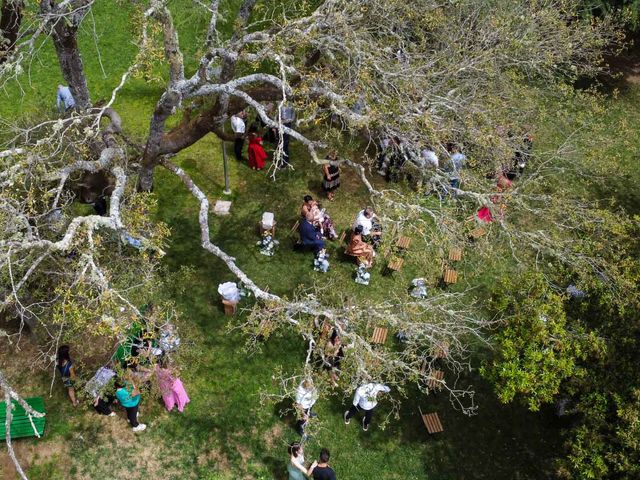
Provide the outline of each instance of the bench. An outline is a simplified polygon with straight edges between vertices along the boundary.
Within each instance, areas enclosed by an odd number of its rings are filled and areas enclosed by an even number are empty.
[[[432,413],[424,414],[420,411],[422,419],[426,427],[429,434],[439,433],[444,431],[444,429],[437,413]]]
[[[22,406],[12,400],[13,407],[12,414],[12,419],[10,429],[11,439],[30,437],[35,436],[39,438],[44,434],[45,422],[45,417],[33,417],[29,418],[29,415]],[[24,399],[26,403],[38,412],[45,413],[44,402],[43,397],[32,397]],[[0,402],[0,440],[6,439],[6,431],[5,427],[6,417],[6,402]]]
[[[408,249],[411,243],[411,239],[408,237],[404,236],[400,236],[397,241],[396,240],[395,246],[397,249],[404,250]]]
[[[487,231],[482,227],[477,227],[470,232],[469,236],[472,240],[476,240],[485,235],[486,235]]]
[[[375,327],[374,330],[373,334],[371,338],[371,343],[376,344],[384,344],[386,341],[388,333],[388,329],[384,327]]]
[[[458,278],[458,274],[456,270],[449,268],[445,268],[443,275],[443,280],[446,285],[454,284],[457,283]]]
[[[435,370],[431,372],[427,381],[427,386],[431,391],[441,390],[443,386],[444,380],[444,372],[440,370]]]
[[[387,271],[390,273],[400,271],[404,263],[404,259],[397,257],[393,257],[389,262],[387,266]]]
[[[460,261],[462,257],[462,248],[457,247],[453,247],[449,250],[449,254],[448,259],[451,261]]]
[[[448,357],[449,355],[449,343],[447,342],[443,342],[443,343],[436,346],[434,348],[432,351],[432,357],[437,359],[439,358],[443,359]]]

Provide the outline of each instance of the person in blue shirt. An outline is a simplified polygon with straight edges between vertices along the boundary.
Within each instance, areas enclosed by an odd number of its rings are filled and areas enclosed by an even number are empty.
[[[299,225],[301,241],[303,245],[313,247],[315,253],[317,254],[326,247],[321,235],[314,227],[311,223],[304,218],[301,218],[300,221],[300,227]]]
[[[58,85],[57,94],[57,107],[60,113],[67,112],[75,107],[75,101],[73,97],[69,88],[62,85]]]
[[[132,427],[134,432],[139,432],[146,429],[146,425],[138,422],[138,410],[141,398],[139,389],[133,382],[118,380],[116,382],[116,390],[115,395],[118,402],[126,411],[127,417]]]
[[[449,174],[450,182],[451,186],[456,189],[460,187],[461,178],[460,176],[460,172],[465,165],[468,158],[460,151],[460,147],[454,144],[450,144],[449,148],[450,156],[450,161],[446,169]]]

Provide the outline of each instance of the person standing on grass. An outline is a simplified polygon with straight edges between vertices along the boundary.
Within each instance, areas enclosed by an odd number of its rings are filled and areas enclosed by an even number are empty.
[[[134,432],[140,432],[146,430],[146,425],[138,422],[138,413],[141,397],[140,392],[137,386],[134,382],[118,380],[116,382],[116,397],[121,406],[125,409],[128,420]]]
[[[350,422],[350,419],[360,411],[364,411],[364,416],[362,422],[363,430],[367,431],[373,415],[373,411],[377,404],[377,396],[380,392],[387,393],[391,390],[388,386],[378,383],[368,383],[360,386],[356,391],[354,396],[353,403],[349,410],[344,412],[344,421],[347,426]]]
[[[290,460],[287,466],[287,470],[289,474],[289,480],[306,480],[306,476],[309,475],[309,471],[304,467],[304,453],[302,445],[298,442],[294,442],[289,447]]]
[[[245,131],[246,127],[244,119],[246,118],[246,112],[242,111],[231,117],[231,126],[235,136],[234,145],[234,155],[238,161],[242,161],[242,152],[244,144]]]
[[[70,347],[67,345],[63,345],[58,348],[57,357],[57,368],[61,376],[63,384],[67,389],[68,395],[74,407],[76,407],[79,403],[76,397],[74,383],[76,376],[75,366],[73,366],[73,362],[70,356]]]
[[[340,185],[340,169],[338,165],[324,164],[323,167],[323,182],[322,187],[327,196],[330,201],[334,201],[334,192]],[[338,161],[337,152],[333,151],[327,157],[328,160],[333,161]]]
[[[254,170],[261,170],[264,168],[267,155],[262,145],[262,138],[257,133],[257,126],[252,125],[249,132],[248,138],[249,142],[248,149],[248,154],[249,166]]]
[[[280,117],[282,122],[284,126],[291,129],[296,118],[295,110],[291,104],[286,104],[280,108]],[[281,167],[289,166],[289,151],[290,135],[284,131],[282,133],[282,163]]]
[[[328,449],[322,447],[320,454],[319,461],[314,461],[309,470],[309,475],[315,480],[336,480],[336,475],[334,471],[328,464],[330,453]]]
[[[75,101],[73,97],[69,88],[62,85],[58,85],[57,92],[57,97],[56,102],[58,110],[61,114],[67,112],[71,110],[75,107]]]
[[[310,418],[317,415],[312,410],[313,405],[316,403],[318,396],[317,390],[314,385],[312,379],[306,379],[301,382],[296,391],[295,406],[299,418],[296,424],[296,429],[301,436],[304,435],[304,429]]]

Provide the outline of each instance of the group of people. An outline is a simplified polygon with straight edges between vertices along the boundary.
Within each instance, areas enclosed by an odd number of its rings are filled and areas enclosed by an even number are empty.
[[[106,365],[99,368],[93,377],[84,384],[84,391],[91,400],[94,410],[101,415],[112,417],[117,416],[112,407],[116,402],[125,410],[128,421],[134,432],[141,432],[147,428],[146,424],[139,422],[139,407],[142,398],[141,391],[154,379],[167,410],[171,411],[176,407],[181,413],[190,400],[183,385],[174,368],[170,368],[168,353],[174,350],[179,344],[179,340],[172,328],[164,328],[153,341],[144,340],[141,335],[134,340],[127,360],[118,362],[115,358]],[[79,376],[70,354],[70,346],[63,345],[58,348],[56,363],[63,384],[74,407],[79,405],[77,387]]]
[[[246,124],[248,116],[246,109],[231,116],[231,125],[234,136],[234,156],[239,161],[243,161],[243,151],[245,140],[248,140],[247,154],[249,167],[255,170],[262,170],[268,157],[266,152],[263,147],[263,141],[265,140],[271,143],[278,143],[280,133],[275,129],[265,124],[258,116],[255,122],[250,125],[248,131]],[[291,128],[295,119],[295,111],[291,105],[284,105],[280,110],[279,114],[284,127]],[[279,167],[289,166],[289,150],[290,136],[287,132],[283,130],[282,135],[282,163]],[[273,109],[273,104],[269,104],[266,109],[269,111]]]
[[[321,206],[310,195],[306,195],[303,200],[303,204],[300,210],[299,229],[301,245],[311,248],[317,256],[325,251],[325,239],[334,240],[338,237],[331,218]],[[352,230],[346,252],[347,254],[358,258],[360,263],[364,264],[367,268],[373,266],[373,260],[382,241],[382,228],[373,209],[369,206],[359,211],[352,226]]]
[[[309,466],[305,466],[303,447],[301,443],[297,442],[291,444],[289,448],[290,460],[288,466],[289,480],[302,480],[308,477],[318,480],[335,480],[335,473],[328,464],[329,458],[329,451],[323,448],[320,455],[320,459]],[[390,392],[390,387],[381,383],[367,382],[357,388],[349,409],[344,412],[343,417],[345,425],[349,425],[353,417],[362,414],[362,431],[368,431],[373,417],[373,413],[378,403],[379,394]],[[298,416],[296,427],[299,434],[305,439],[305,427],[310,419],[318,415],[312,410],[319,396],[312,380],[307,378],[302,381],[296,390],[295,399],[295,406]]]
[[[331,217],[328,214],[312,196],[306,195],[303,199],[303,203],[300,209],[299,230],[301,244],[312,249],[317,256],[319,254],[325,250],[325,239],[336,240],[337,236]]]

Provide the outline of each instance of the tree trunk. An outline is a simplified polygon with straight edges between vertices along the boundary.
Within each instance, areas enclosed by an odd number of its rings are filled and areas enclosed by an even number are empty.
[[[56,23],[52,33],[52,37],[62,72],[64,78],[68,84],[75,101],[76,108],[83,111],[91,107],[90,96],[83,67],[82,59],[79,51],[76,37],[77,33],[77,28],[73,26],[68,26],[63,19]]]
[[[24,5],[22,0],[3,0],[0,12],[0,64],[6,60],[13,49],[18,36],[22,18],[22,9]]]
[[[77,42],[77,31],[82,20],[91,7],[92,2],[88,0],[73,0],[61,10],[54,0],[42,0],[40,5],[42,14],[51,16],[50,24],[51,30],[51,35],[56,51],[62,74],[70,89],[75,101],[76,108],[83,111],[91,106],[90,97],[82,61]]]
[[[143,165],[140,170],[138,178],[138,183],[137,187],[138,191],[145,192],[151,192],[153,189],[153,172],[156,165]]]

